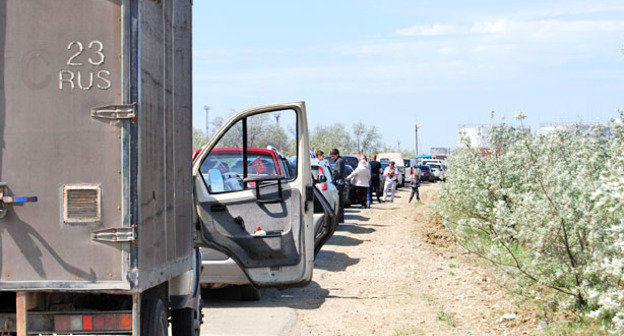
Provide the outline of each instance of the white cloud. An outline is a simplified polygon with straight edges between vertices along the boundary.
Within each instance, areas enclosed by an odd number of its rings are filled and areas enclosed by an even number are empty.
[[[516,34],[532,37],[544,37],[579,36],[576,34],[585,34],[610,33],[619,32],[624,34],[624,21],[602,20],[582,20],[538,19],[527,20],[503,18],[497,19],[480,21],[469,24],[461,24],[455,25],[447,24],[417,25],[406,28],[400,28],[395,30],[395,35],[408,37],[411,36],[443,36],[456,35],[460,36],[473,35],[479,35],[506,36]]]
[[[396,29],[395,34],[398,36],[439,36],[453,34],[455,31],[456,27],[451,25],[441,24],[434,24],[432,25],[416,25],[406,28],[402,28]]]

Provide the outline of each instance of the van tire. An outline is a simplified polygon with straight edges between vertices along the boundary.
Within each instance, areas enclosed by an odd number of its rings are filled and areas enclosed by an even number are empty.
[[[168,321],[167,310],[162,300],[158,298],[147,298],[142,300],[141,311],[141,335],[160,336],[168,336]]]
[[[240,299],[244,301],[259,301],[261,297],[260,291],[256,288],[251,285],[240,285],[239,288]]]

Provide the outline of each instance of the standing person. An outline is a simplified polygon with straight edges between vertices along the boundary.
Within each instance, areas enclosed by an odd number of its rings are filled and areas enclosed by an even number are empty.
[[[385,181],[383,195],[383,201],[386,202],[388,193],[389,191],[391,194],[391,198],[390,202],[393,202],[395,196],[397,181],[397,176],[399,173],[398,169],[395,166],[395,162],[390,160],[389,166],[385,168],[383,174],[385,177]]]
[[[376,155],[371,155],[371,161],[369,162],[371,174],[369,193],[369,197],[372,205],[372,192],[375,191],[378,203],[381,203],[380,195],[382,191],[379,189],[381,169],[381,163],[376,160]]]
[[[420,177],[418,174],[415,174],[410,184],[411,188],[411,194],[408,203],[412,203],[411,202],[413,198],[415,194],[416,196],[417,201],[420,201],[419,192],[419,188],[421,184]]]
[[[337,188],[339,193],[339,202],[338,223],[344,223],[344,212],[345,190],[345,178],[346,164],[344,160],[340,155],[339,150],[335,148],[331,150],[330,154],[335,164],[335,166],[332,172],[332,177]]]
[[[315,156],[317,160],[322,161],[325,159],[324,154],[324,152],[320,150],[318,150],[315,152]]]
[[[345,179],[352,183],[356,188],[356,193],[359,202],[362,206],[362,208],[367,208],[368,193],[368,189],[370,182],[370,174],[365,157],[363,157],[359,162],[357,168]]]
[[[370,190],[370,179],[371,167],[367,157],[365,153],[361,155],[361,160],[363,160],[367,169],[369,173],[368,185],[366,189],[366,197],[365,195],[367,207],[365,208],[370,208],[370,207],[372,203],[372,198]]]

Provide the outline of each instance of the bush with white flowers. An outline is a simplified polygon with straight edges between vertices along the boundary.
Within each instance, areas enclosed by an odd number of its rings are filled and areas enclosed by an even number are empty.
[[[463,246],[520,279],[555,290],[564,306],[574,307],[599,321],[606,329],[624,334],[624,123],[624,113],[603,126],[578,127],[546,135],[535,135],[504,123],[492,127],[490,131],[490,143],[487,150],[471,147],[468,143],[453,152],[448,161],[447,183],[441,191],[438,209],[447,227],[454,232]],[[521,121],[525,117],[520,114],[515,117]]]

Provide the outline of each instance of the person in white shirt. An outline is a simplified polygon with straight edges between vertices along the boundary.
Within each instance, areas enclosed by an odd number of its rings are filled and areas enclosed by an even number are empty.
[[[364,157],[359,162],[357,168],[345,179],[356,187],[356,194],[360,203],[363,208],[367,208],[367,204],[368,188],[370,184],[370,177],[371,179],[370,171],[367,167],[367,163]]]
[[[394,161],[390,161],[389,166],[384,169],[383,174],[385,178],[383,197],[383,202],[386,202],[389,191],[391,194],[390,202],[393,202],[395,196],[397,181],[397,177],[400,173],[396,167]]]

